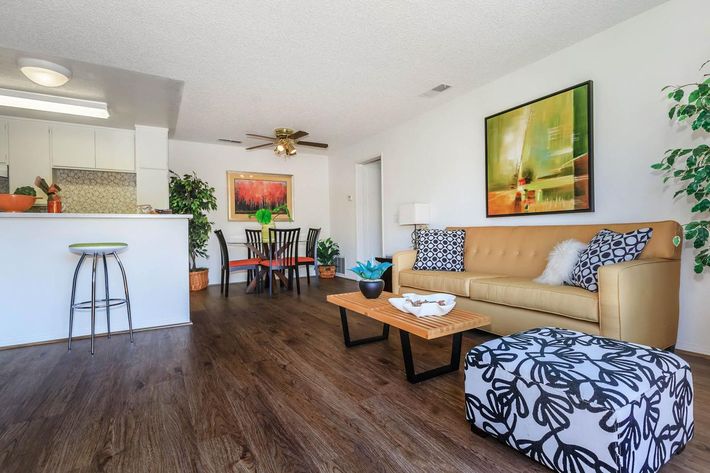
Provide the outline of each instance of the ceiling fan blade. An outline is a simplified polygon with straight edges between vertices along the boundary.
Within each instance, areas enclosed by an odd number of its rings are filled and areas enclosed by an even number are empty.
[[[307,136],[310,133],[303,131],[298,131],[294,133],[288,136],[290,137],[288,138],[296,140],[303,137]]]
[[[278,138],[262,135],[256,134],[246,133],[247,136],[256,138],[272,140],[276,140]]]
[[[246,150],[250,150],[267,147],[273,146],[273,143],[265,143],[267,144],[263,144],[250,147],[246,148]]]
[[[328,148],[328,144],[322,143],[312,142],[302,141],[298,141],[295,143],[299,145],[308,146],[322,148]]]
[[[227,139],[221,138],[217,141],[231,143],[240,144],[243,142],[239,140]]]

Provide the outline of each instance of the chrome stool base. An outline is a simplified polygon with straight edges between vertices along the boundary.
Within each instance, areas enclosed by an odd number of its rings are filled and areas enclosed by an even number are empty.
[[[95,325],[97,309],[105,309],[107,320],[107,337],[111,339],[110,316],[110,309],[126,306],[129,328],[129,342],[134,343],[129,292],[125,270],[117,252],[125,248],[125,244],[112,248],[110,243],[100,247],[93,243],[94,247],[75,245],[70,246],[70,251],[82,254],[75,270],[73,279],[70,308],[68,350],[71,350],[74,315],[74,310],[91,310],[91,355],[95,354]],[[77,278],[81,267],[87,256],[92,256],[92,283],[91,300],[80,302],[75,302]],[[108,268],[106,257],[107,253],[114,257],[120,269],[124,285],[125,298],[111,298],[109,293]],[[99,257],[103,260],[104,275],[105,297],[97,302],[96,293],[96,270]],[[106,251],[111,249],[115,251]]]

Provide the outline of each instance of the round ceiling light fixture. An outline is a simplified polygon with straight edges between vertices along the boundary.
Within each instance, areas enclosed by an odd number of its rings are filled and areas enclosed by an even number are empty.
[[[58,64],[44,60],[32,58],[19,58],[18,65],[22,73],[33,82],[40,85],[48,87],[58,87],[64,85],[71,79],[72,75],[71,71],[67,68]]]

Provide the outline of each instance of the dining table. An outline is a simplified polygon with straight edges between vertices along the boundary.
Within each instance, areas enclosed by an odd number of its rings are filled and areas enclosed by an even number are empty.
[[[230,245],[241,246],[252,252],[255,257],[267,261],[271,258],[269,256],[272,252],[275,260],[281,257],[286,250],[286,244],[277,249],[273,247],[275,243],[264,242],[260,245],[247,242],[243,240],[230,239],[227,243]],[[267,281],[267,284],[272,284],[277,280],[282,286],[286,285],[290,290],[292,287],[291,281],[286,276],[282,270],[275,270],[272,272],[275,281]],[[252,293],[256,292],[259,278],[254,277],[247,286],[246,293]],[[268,271],[264,271],[261,276],[262,279],[268,278]],[[306,240],[298,240],[299,245],[306,244]]]

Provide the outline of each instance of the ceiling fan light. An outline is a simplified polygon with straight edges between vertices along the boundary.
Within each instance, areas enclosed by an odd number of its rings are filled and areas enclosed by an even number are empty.
[[[29,79],[36,84],[48,87],[58,87],[64,85],[71,79],[72,75],[71,71],[65,67],[45,60],[30,58],[19,58],[18,65],[22,73]]]
[[[296,155],[297,151],[293,141],[294,140],[288,139],[285,148],[286,148],[286,152],[288,156],[292,156]]]

